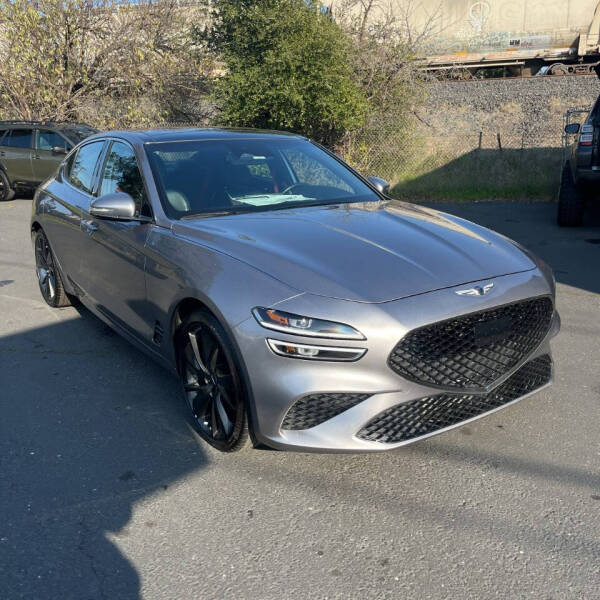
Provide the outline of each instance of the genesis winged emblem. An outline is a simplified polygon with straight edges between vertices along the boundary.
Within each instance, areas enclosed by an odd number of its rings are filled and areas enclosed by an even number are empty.
[[[455,293],[462,296],[484,296],[494,287],[494,283],[490,283],[484,286],[476,286],[472,288],[456,291]]]

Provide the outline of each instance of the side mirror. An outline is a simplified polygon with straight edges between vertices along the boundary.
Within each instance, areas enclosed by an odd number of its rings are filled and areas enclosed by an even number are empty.
[[[578,123],[570,123],[572,124],[568,124],[565,128],[565,133],[570,134],[578,134],[580,130],[580,124]]]
[[[51,149],[51,150],[53,154],[63,155],[67,154],[67,149],[64,147],[56,146]]]
[[[136,220],[135,215],[136,209],[135,202],[130,195],[122,192],[116,192],[101,196],[92,201],[90,207],[90,214],[97,217],[106,219],[123,220],[127,221]]]
[[[389,193],[390,188],[390,184],[383,179],[378,177],[370,176],[368,180],[380,193],[385,194]]]

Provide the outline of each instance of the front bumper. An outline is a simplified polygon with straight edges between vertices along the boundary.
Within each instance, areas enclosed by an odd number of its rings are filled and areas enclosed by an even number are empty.
[[[461,395],[461,389],[444,389],[406,380],[395,373],[388,365],[388,357],[397,343],[410,331],[429,324],[527,299],[552,294],[547,279],[536,269],[528,272],[495,278],[493,291],[487,296],[477,297],[458,296],[454,287],[400,300],[378,304],[365,304],[319,297],[307,294],[288,300],[277,306],[283,310],[351,324],[366,335],[367,341],[335,341],[336,346],[367,348],[366,355],[355,363],[320,362],[277,356],[267,347],[266,338],[273,338],[273,332],[263,328],[251,317],[236,327],[234,333],[244,361],[252,393],[252,422],[256,440],[274,448],[324,452],[375,452],[396,448],[454,428],[501,409],[550,385],[552,381],[552,371],[544,381],[533,389],[490,409],[422,434],[416,428],[414,437],[390,442],[383,438],[371,439],[363,434],[370,423],[399,405],[446,394]],[[302,429],[290,428],[289,421],[284,422],[291,407],[307,396],[317,396],[318,401],[325,407],[330,396],[332,402],[347,402],[348,408],[314,426]],[[560,330],[560,319],[555,311],[550,330],[537,348],[480,395],[492,392],[532,360],[550,354],[550,340]],[[284,341],[314,343],[314,339],[278,334],[277,338]]]

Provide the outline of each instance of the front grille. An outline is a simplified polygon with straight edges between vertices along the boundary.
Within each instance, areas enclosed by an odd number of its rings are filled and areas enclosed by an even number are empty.
[[[544,339],[550,328],[553,312],[553,304],[549,298],[543,297],[494,308],[437,323],[417,329],[407,334],[395,347],[388,360],[388,364],[398,375],[415,382],[447,388],[461,388],[465,390],[483,390],[507,373],[534,351]]]
[[[410,401],[393,407],[379,414],[365,425],[357,434],[360,439],[385,443],[397,443],[420,437],[457,424],[495,409],[539,388],[550,381],[552,370],[551,356],[543,355],[526,364],[508,379],[491,392],[480,395],[465,395],[441,394]]]
[[[335,393],[324,393],[305,396],[296,401],[288,411],[283,421],[282,428],[286,430],[302,430],[317,426],[325,421],[338,415],[370,397],[369,394]]]

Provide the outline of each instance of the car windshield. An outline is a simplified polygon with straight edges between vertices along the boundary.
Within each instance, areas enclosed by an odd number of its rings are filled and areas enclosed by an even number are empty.
[[[255,211],[266,211],[289,207],[354,202],[376,201],[380,198],[365,184],[334,158],[307,140],[283,137],[276,138],[217,139],[146,144],[146,148],[165,211],[170,218],[177,219],[200,215]]]

